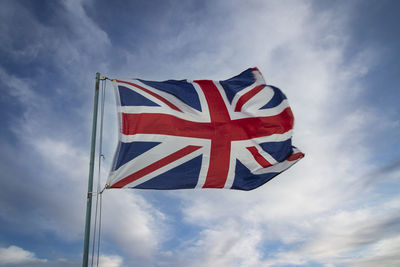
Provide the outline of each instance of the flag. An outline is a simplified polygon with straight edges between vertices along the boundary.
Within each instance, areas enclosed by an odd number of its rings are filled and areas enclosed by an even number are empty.
[[[222,81],[200,80],[169,80],[161,82],[138,79],[112,80],[116,95],[120,129],[118,146],[107,182],[107,188],[170,189],[201,188],[217,188],[249,190],[259,187],[294,164],[304,156],[291,142],[294,118],[286,97],[278,88],[266,84],[258,68],[250,68],[235,77]]]

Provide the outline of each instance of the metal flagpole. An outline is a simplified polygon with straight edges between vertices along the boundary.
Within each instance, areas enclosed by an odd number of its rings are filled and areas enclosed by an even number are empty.
[[[97,121],[99,90],[100,74],[98,71],[96,74],[95,90],[93,115],[92,130],[91,142],[90,163],[89,171],[88,190],[87,196],[86,219],[85,226],[84,245],[82,266],[87,267],[88,265],[90,236],[91,218],[92,197],[93,191],[93,175],[94,171],[95,151],[96,139]]]

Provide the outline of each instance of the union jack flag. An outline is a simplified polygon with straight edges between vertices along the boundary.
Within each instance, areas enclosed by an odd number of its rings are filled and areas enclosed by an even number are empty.
[[[250,68],[237,76],[223,81],[199,80],[171,80],[160,82],[137,79],[123,80],[113,80],[116,95],[120,127],[119,142],[110,174],[107,183],[107,188],[173,189],[194,188],[219,188],[249,190],[259,187],[300,160],[305,155],[292,145],[291,141],[294,118],[285,95],[276,87],[266,85],[261,73],[257,68]]]

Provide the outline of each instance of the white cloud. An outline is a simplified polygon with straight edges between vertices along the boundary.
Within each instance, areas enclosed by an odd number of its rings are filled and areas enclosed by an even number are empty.
[[[99,266],[102,267],[119,267],[124,266],[123,264],[123,260],[120,256],[114,255],[100,255],[99,262]]]
[[[400,257],[397,255],[400,250],[400,235],[395,235],[397,236],[387,238],[383,240],[379,241],[372,245],[363,254],[356,258],[349,260],[345,260],[344,263],[350,266],[366,267],[381,266],[400,266]]]
[[[128,191],[118,190],[108,190],[104,192],[103,229],[103,236],[108,239],[118,244],[120,249],[126,253],[130,258],[138,260],[149,260],[157,254],[162,241],[165,239],[168,229],[165,223],[165,215],[147,201],[141,195],[132,193]]]
[[[399,197],[384,203],[378,203],[367,206],[345,210],[335,209],[328,210],[323,213],[311,213],[306,216],[287,214],[282,218],[271,211],[270,205],[280,206],[280,202],[259,205],[265,210],[249,208],[253,203],[246,202],[243,206],[232,197],[229,205],[223,200],[226,211],[221,208],[212,209],[211,204],[207,203],[203,207],[210,214],[222,212],[221,217],[214,220],[208,218],[208,224],[204,222],[207,216],[203,214],[194,220],[202,219],[203,230],[195,239],[190,241],[189,249],[183,252],[184,257],[192,259],[179,266],[201,266],[205,262],[212,262],[219,266],[271,266],[304,265],[313,262],[335,266],[344,264],[348,266],[372,266],[380,261],[386,266],[395,266],[395,262],[400,261],[400,257],[396,253],[396,246],[395,241],[399,239],[398,229],[400,222]],[[211,201],[214,205],[222,200],[214,197]],[[256,198],[261,202],[266,202],[259,194]],[[268,218],[262,219],[263,215],[271,213]],[[253,197],[246,194],[246,199]],[[200,207],[194,203],[195,209]],[[395,247],[389,249],[390,244]],[[243,207],[247,207],[247,212]]]
[[[209,228],[202,231],[198,240],[189,245],[180,252],[185,258],[179,266],[214,266],[218,267],[223,266],[259,266],[259,262],[261,257],[260,251],[257,250],[262,240],[262,232],[258,229],[252,228],[245,225],[241,225],[234,221],[229,221],[219,225],[214,228]]]
[[[292,225],[305,234],[302,241],[303,245],[287,251],[277,253],[274,257],[264,262],[265,266],[270,266],[290,264],[305,264],[308,262],[318,262],[335,266],[343,264],[347,266],[358,266],[362,263],[366,266],[371,266],[379,260],[381,265],[392,266],[390,263],[400,261],[400,257],[395,252],[396,244],[393,249],[388,249],[390,244],[394,244],[394,241],[399,239],[398,228],[400,224],[399,207],[399,203],[400,199],[395,199],[382,205],[378,205],[346,211],[338,211],[334,214],[311,218],[306,226],[299,223]]]
[[[43,262],[47,262],[47,260],[45,259],[40,259],[36,257],[34,253],[13,245],[12,245],[7,248],[0,248],[0,264],[19,264],[32,263]]]

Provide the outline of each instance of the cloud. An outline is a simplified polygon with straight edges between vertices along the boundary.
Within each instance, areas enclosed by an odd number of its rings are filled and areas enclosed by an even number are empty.
[[[294,227],[299,227],[305,235],[301,245],[291,250],[277,253],[272,259],[269,259],[264,262],[265,266],[278,266],[290,264],[299,264],[303,265],[309,262],[316,262],[335,265],[358,266],[362,263],[371,267],[379,259],[382,265],[391,266],[391,263],[400,261],[400,257],[395,254],[392,249],[384,251],[383,246],[387,246],[400,237],[397,230],[400,224],[399,209],[399,198],[398,198],[382,205],[348,211],[339,211],[334,214],[326,216],[322,216],[309,220],[307,225],[298,224]]]
[[[37,258],[33,252],[28,251],[16,246],[12,245],[7,248],[0,248],[0,266],[5,266],[10,267],[14,266],[29,267],[57,266],[64,267],[70,267],[79,265],[82,262],[75,262],[64,258],[60,258],[53,261],[47,259],[43,259]],[[124,266],[123,258],[117,255],[107,255],[101,254],[99,258],[99,262],[98,266],[103,267],[119,267]],[[96,259],[94,259],[94,264],[97,265]],[[92,262],[90,258],[89,263]]]
[[[99,266],[104,267],[118,267],[123,266],[123,260],[120,256],[114,255],[101,255],[99,261]]]
[[[36,257],[34,253],[13,245],[12,245],[7,248],[3,247],[4,248],[0,248],[0,265],[13,264],[37,263],[38,262],[47,262],[47,260],[45,259],[40,259]]]
[[[396,236],[392,238],[388,238],[375,243],[368,248],[363,255],[358,258],[353,259],[349,260],[344,260],[344,263],[350,266],[365,266],[365,267],[382,265],[387,266],[397,266],[400,264],[400,260],[398,254],[400,247],[400,236],[396,234]]]
[[[186,259],[191,258],[179,266],[202,266],[206,262],[212,263],[216,266],[272,266],[305,265],[314,262],[324,264],[354,266],[372,266],[378,262],[388,266],[395,266],[400,259],[395,251],[397,246],[393,243],[399,238],[398,228],[400,224],[399,209],[399,197],[384,203],[377,203],[373,206],[343,210],[330,210],[324,213],[310,214],[306,216],[298,216],[289,214],[283,219],[271,212],[267,205],[261,205],[264,209],[264,213],[272,213],[270,218],[261,220],[256,218],[263,215],[261,210],[254,210],[248,205],[244,204],[249,211],[245,211],[237,202],[231,201],[232,208],[222,214],[220,219],[208,221],[203,230],[188,243],[189,249],[179,251]],[[217,208],[213,210],[207,204],[203,206],[208,209],[209,214],[222,211]],[[392,243],[395,248],[387,249]],[[252,214],[258,211],[262,214]],[[259,201],[264,201],[258,196]],[[198,204],[193,207],[199,208]]]
[[[258,248],[260,245],[263,238],[262,235],[262,231],[245,225],[240,225],[234,221],[229,221],[216,226],[218,227],[205,229],[199,234],[200,238],[195,241],[182,251],[181,252],[185,258],[181,261],[180,266],[258,266],[260,259],[262,256]]]
[[[119,245],[120,250],[125,252],[128,259],[136,259],[137,262],[142,261],[148,261],[157,254],[159,249],[167,234],[168,228],[165,222],[166,219],[164,214],[151,204],[143,197],[138,194],[131,194],[129,191],[113,190],[104,192],[104,202],[103,237],[107,240],[114,242]]]

